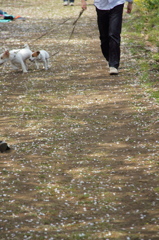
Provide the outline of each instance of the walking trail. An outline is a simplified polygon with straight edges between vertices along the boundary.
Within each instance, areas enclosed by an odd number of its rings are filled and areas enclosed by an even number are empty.
[[[158,104],[152,99],[141,85],[139,79],[130,71],[137,66],[129,50],[129,45],[126,41],[126,34],[123,20],[122,53],[120,72],[119,76],[109,76],[106,64],[101,53],[94,7],[90,1],[88,8],[78,21],[72,39],[68,41],[74,22],[80,11],[80,2],[76,1],[74,7],[63,7],[62,2],[57,0],[42,2],[38,0],[18,1],[6,1],[1,3],[1,8],[10,14],[26,17],[26,21],[17,20],[10,23],[0,23],[1,32],[0,43],[11,49],[21,48],[27,42],[32,50],[46,49],[50,54],[51,66],[48,72],[41,68],[37,71],[33,63],[29,63],[29,71],[26,75],[20,71],[16,72],[7,64],[0,67],[0,91],[1,105],[0,130],[1,140],[6,140],[13,150],[0,154],[1,202],[0,236],[1,240],[44,239],[52,240],[63,239],[128,239],[157,240],[159,235],[158,220],[158,202],[159,198],[158,175],[159,154],[158,127]],[[59,54],[54,55],[58,50]],[[124,19],[128,17],[124,15]]]

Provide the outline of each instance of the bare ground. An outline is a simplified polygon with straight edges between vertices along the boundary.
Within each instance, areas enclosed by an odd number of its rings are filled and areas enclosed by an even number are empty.
[[[0,130],[1,140],[5,140],[10,144],[12,151],[0,154],[1,179],[0,238],[4,240],[39,239],[132,239],[157,240],[159,235],[159,221],[158,202],[159,198],[158,175],[159,154],[158,127],[158,104],[145,92],[138,79],[129,69],[135,68],[136,63],[130,54],[128,44],[122,41],[122,55],[120,72],[119,76],[109,76],[105,61],[100,51],[95,11],[91,3],[78,22],[71,40],[68,41],[72,28],[72,24],[80,12],[80,4],[76,1],[74,7],[62,7],[62,1],[57,0],[44,2],[31,0],[21,1],[1,1],[1,8],[10,14],[26,17],[26,21],[17,20],[13,22],[4,24],[0,23],[1,33],[0,39],[1,45],[1,53],[4,45],[12,49],[21,47],[27,42],[33,50],[45,49],[51,54],[51,68],[47,71],[42,69],[36,70],[34,65],[29,62],[29,72],[25,74],[12,70],[9,64],[0,67],[0,89],[1,105]],[[54,55],[58,50],[59,54]]]

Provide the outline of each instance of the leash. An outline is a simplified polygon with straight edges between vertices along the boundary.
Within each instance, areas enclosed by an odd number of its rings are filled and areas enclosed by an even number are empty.
[[[50,29],[46,32],[34,40],[35,41],[39,40],[40,39],[44,36],[48,34],[49,33],[53,32],[55,29],[51,29],[53,28]],[[69,20],[71,20],[69,19],[71,18],[67,19],[58,25],[63,25],[64,24]]]
[[[76,26],[76,24],[81,16],[85,10],[83,9],[82,9],[79,14],[77,18],[73,23],[73,28],[70,35],[68,40],[67,43],[71,40],[73,34]],[[60,50],[55,53],[51,55],[54,56],[60,52]]]
[[[84,9],[82,9],[79,14],[79,15],[75,21],[73,23],[74,26],[71,33],[67,43],[69,42],[72,37],[73,34],[76,26],[76,24],[83,13],[84,11]]]
[[[67,42],[68,43],[72,37],[73,34],[77,23],[81,16],[85,10],[83,9],[82,9],[79,14],[77,18],[73,23],[73,28],[71,32],[71,33]],[[49,29],[48,31],[41,35],[37,38],[33,41],[36,41],[47,35],[55,30],[56,29],[51,29],[53,28]],[[63,25],[64,24],[69,20],[71,20],[69,19],[71,18],[67,19],[58,25]],[[55,53],[51,55],[54,56],[60,52],[60,50]]]
[[[74,21],[73,25],[75,25],[85,10],[86,9],[82,9],[79,14],[78,18]]]

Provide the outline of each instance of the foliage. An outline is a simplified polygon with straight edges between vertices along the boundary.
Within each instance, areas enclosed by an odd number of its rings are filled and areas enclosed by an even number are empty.
[[[158,9],[159,7],[159,1],[157,0],[135,0],[136,3],[140,8],[145,9],[149,11],[154,9]]]
[[[157,0],[146,0],[144,1],[146,6],[148,10],[150,10],[154,9],[159,8],[159,1]]]
[[[144,34],[145,38],[153,44],[155,44],[158,48],[159,46],[159,24],[158,26],[159,18],[159,1],[157,0],[142,0],[144,1],[139,0],[135,0],[133,11],[134,20],[132,25],[131,26],[133,29],[133,31]]]
[[[159,24],[158,26],[159,18],[159,14],[158,12],[159,8],[153,9],[149,12],[150,8],[146,8],[150,2],[156,3],[153,1],[144,0],[141,4],[141,0],[136,0],[133,8],[133,12],[131,16],[124,25],[129,31],[129,33],[127,36],[129,40],[130,51],[136,59],[138,67],[136,70],[136,73],[138,76],[142,85],[146,88],[149,94],[158,101],[159,97],[158,87],[159,85],[158,81],[159,77],[159,63],[158,65],[159,59]],[[155,2],[159,5],[159,1]],[[146,4],[147,1],[147,6]]]

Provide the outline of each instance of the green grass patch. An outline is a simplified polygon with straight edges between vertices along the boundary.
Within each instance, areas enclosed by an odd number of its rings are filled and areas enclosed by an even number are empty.
[[[157,24],[159,21],[159,16],[158,9],[152,9],[150,11],[140,8],[140,5],[134,4],[133,12],[130,18],[126,18],[124,25],[124,30],[123,32],[127,34],[124,36],[127,41],[132,57],[136,60],[135,65],[138,65],[132,68],[132,74],[137,76],[140,82],[150,95],[158,101],[158,91],[155,90],[159,85],[159,48],[158,50],[159,44],[159,25]]]

